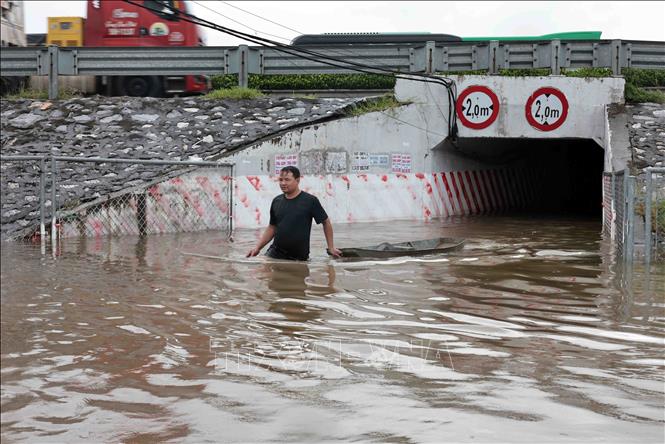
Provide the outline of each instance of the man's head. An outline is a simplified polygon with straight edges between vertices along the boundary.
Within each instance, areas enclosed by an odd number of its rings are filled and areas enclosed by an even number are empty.
[[[300,172],[298,168],[294,166],[286,166],[280,170],[279,183],[281,191],[287,195],[295,194],[298,190],[300,178]]]

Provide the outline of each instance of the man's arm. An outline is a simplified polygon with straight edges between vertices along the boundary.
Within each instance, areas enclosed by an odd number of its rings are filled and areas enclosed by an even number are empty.
[[[322,224],[324,233],[328,247],[327,250],[332,257],[342,257],[342,252],[334,246],[333,231],[332,225],[328,217]]]
[[[260,252],[262,248],[274,238],[275,232],[275,225],[269,225],[263,233],[260,238],[255,247],[248,252],[247,257],[257,256]]]

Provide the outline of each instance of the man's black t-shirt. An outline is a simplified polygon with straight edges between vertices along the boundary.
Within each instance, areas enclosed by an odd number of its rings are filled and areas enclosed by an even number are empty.
[[[282,256],[298,260],[307,260],[309,256],[310,237],[312,218],[319,224],[325,221],[328,217],[317,197],[302,191],[294,198],[288,199],[282,194],[273,199],[270,210],[270,225],[276,226],[274,239],[271,249],[276,249]]]

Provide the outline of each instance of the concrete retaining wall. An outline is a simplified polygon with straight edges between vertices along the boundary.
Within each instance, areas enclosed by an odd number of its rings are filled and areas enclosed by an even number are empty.
[[[616,110],[616,120],[607,119],[607,109],[622,101],[623,79],[543,78],[514,78],[483,76],[457,76],[458,94],[468,86],[480,84],[493,88],[500,100],[501,112],[493,124],[478,131],[459,125],[460,140],[504,140],[491,151],[492,162],[463,153],[448,141],[448,97],[444,87],[400,80],[395,87],[396,98],[412,103],[390,110],[330,121],[349,101],[265,100],[222,104],[194,99],[81,99],[53,104],[25,101],[2,105],[3,154],[50,154],[148,158],[219,158],[236,163],[234,195],[235,226],[251,228],[265,226],[271,199],[280,192],[274,174],[284,165],[295,164],[303,171],[302,188],[318,196],[335,223],[400,219],[427,219],[457,215],[480,214],[527,206],[534,200],[540,176],[511,158],[510,139],[534,140],[533,149],[537,154],[539,139],[591,139],[606,150],[606,170],[619,158],[612,144],[638,144],[658,162],[662,162],[662,109],[645,108],[643,117],[634,111]],[[154,187],[165,198],[183,203],[183,189],[172,185],[173,171],[146,170],[115,173],[103,168],[75,168],[61,171],[68,187],[59,206],[92,199],[132,186]],[[3,164],[3,235],[31,225],[37,220],[34,183],[24,169],[15,170]],[[564,91],[571,106],[565,124],[553,131],[540,131],[530,126],[525,117],[525,102],[531,93],[544,85]],[[172,227],[183,214],[165,211],[160,217],[173,219]],[[81,223],[62,229],[72,234],[81,230]],[[630,159],[634,161],[645,158],[633,149]],[[91,225],[83,231],[99,232]],[[160,177],[169,179],[155,186]],[[626,119],[624,114],[636,113]]]
[[[280,166],[289,163],[297,165],[303,174],[302,187],[319,197],[334,223],[399,219],[425,220],[436,217],[482,213],[487,207],[499,212],[530,203],[535,195],[521,191],[523,185],[532,190],[535,185],[519,163],[508,162],[511,146],[497,147],[492,165],[459,153],[443,142],[448,134],[448,98],[445,87],[399,79],[394,90],[398,100],[412,102],[406,106],[297,130],[286,136],[257,145],[230,157],[237,164],[236,227],[257,227],[266,225],[271,199],[280,192],[274,177]],[[497,139],[534,138],[534,150],[538,149],[537,139],[581,138],[594,140],[602,147],[608,146],[606,106],[622,99],[623,79],[586,79],[550,77],[511,78],[484,76],[457,76],[458,92],[472,85],[482,84],[494,90],[501,102],[501,110],[496,121],[487,129],[473,130],[460,125],[459,137]],[[530,94],[543,86],[555,87],[565,93],[570,102],[569,114],[564,125],[554,131],[545,132],[532,128],[525,116],[525,104]],[[505,193],[491,203],[487,200],[492,192]],[[489,188],[483,195],[484,186]]]

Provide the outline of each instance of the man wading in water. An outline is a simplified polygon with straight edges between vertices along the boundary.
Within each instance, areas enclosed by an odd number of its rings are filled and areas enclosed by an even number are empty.
[[[319,224],[323,223],[323,229],[327,244],[327,251],[334,257],[341,257],[341,251],[334,247],[332,223],[316,197],[299,189],[300,173],[296,167],[288,166],[281,169],[279,179],[280,188],[284,194],[275,197],[271,203],[269,225],[262,235],[257,244],[246,256],[250,257],[258,255],[262,248],[274,238],[273,242],[266,253],[270,258],[293,260],[307,260],[309,256],[310,237],[312,217]]]

